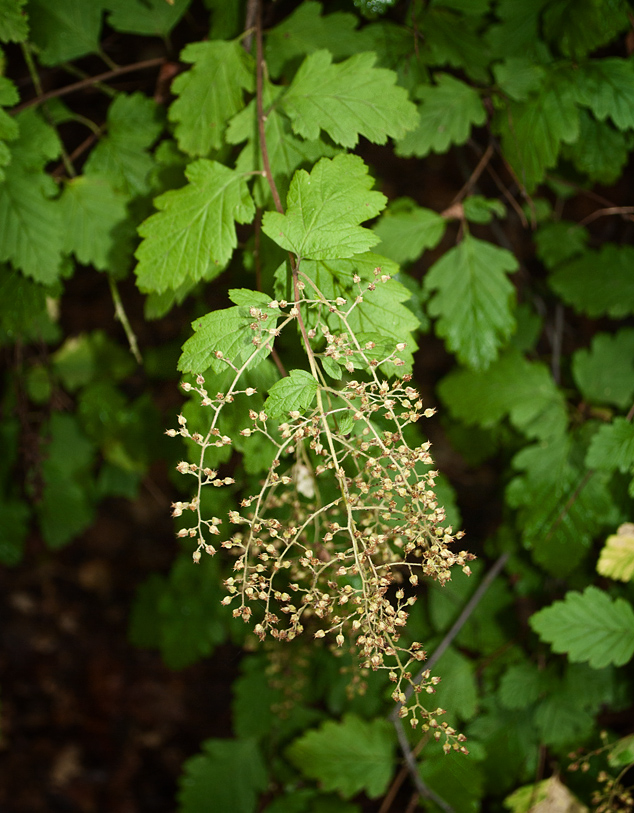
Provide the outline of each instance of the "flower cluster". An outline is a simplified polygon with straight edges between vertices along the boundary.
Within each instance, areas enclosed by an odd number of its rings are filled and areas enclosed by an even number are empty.
[[[443,709],[427,709],[422,700],[440,680],[422,667],[427,654],[420,643],[403,644],[402,634],[416,596],[408,593],[424,576],[445,584],[456,565],[468,573],[472,553],[453,550],[453,543],[463,536],[445,525],[445,510],[437,503],[429,442],[421,441],[415,423],[435,412],[425,408],[408,374],[390,382],[377,375],[382,364],[403,365],[397,355],[405,346],[386,347],[372,340],[360,343],[350,328],[349,313],[362,298],[361,293],[347,311],[341,310],[346,300],[304,299],[301,303],[328,315],[328,320],[317,318],[306,337],[314,395],[288,411],[281,423],[269,416],[266,408],[249,411],[249,424],[239,431],[243,438],[273,446],[273,461],[257,492],[242,499],[238,510],[229,511],[221,545],[233,558],[233,573],[225,582],[227,594],[222,603],[232,606],[234,617],[254,622],[254,632],[261,640],[268,636],[288,642],[307,630],[316,640],[331,635],[337,648],[354,648],[364,669],[387,669],[401,717],[445,740],[446,749],[461,748],[462,736],[435,719]],[[209,395],[201,375],[193,388],[213,416],[207,436],[189,432],[185,418],[167,434],[186,436],[202,448],[199,463],[180,463],[179,470],[198,479],[197,495],[188,503],[174,503],[175,516],[188,509],[197,515],[197,523],[179,533],[196,540],[195,562],[205,553],[215,554],[222,520],[200,515],[200,488],[234,483],[205,465],[206,448],[232,443],[216,429],[218,414],[239,394],[254,395],[253,387]],[[363,378],[328,383],[319,366],[324,357],[350,373],[361,369]],[[342,329],[333,331],[332,314],[337,317]],[[300,317],[300,309],[296,303],[290,316]],[[288,304],[275,301],[277,309]]]

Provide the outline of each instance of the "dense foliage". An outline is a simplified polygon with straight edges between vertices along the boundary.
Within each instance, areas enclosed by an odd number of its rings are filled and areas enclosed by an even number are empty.
[[[0,0],[0,40],[5,44],[0,89],[0,339],[11,366],[3,395],[0,560],[17,565],[33,522],[51,550],[79,540],[105,496],[134,497],[153,460],[166,457],[175,468],[173,512],[183,551],[168,574],[156,573],[141,585],[130,618],[130,640],[159,650],[172,669],[185,668],[228,639],[245,650],[233,695],[233,737],[207,740],[184,766],[178,803],[182,812],[352,813],[365,809],[396,810],[408,787],[425,809],[531,811],[541,802],[573,809],[628,810],[634,641],[634,326],[634,207],[627,203],[634,138],[634,34],[631,10],[625,0],[369,0],[285,3],[172,0]],[[65,334],[58,316],[70,281],[90,272],[106,275],[121,331]],[[139,341],[119,290],[133,274],[150,324],[185,313],[181,349]],[[180,374],[185,400],[179,415],[161,416],[150,394],[150,382]],[[153,85],[121,83],[124,74],[161,69]],[[126,63],[126,38],[147,45],[144,62]],[[485,505],[470,500],[467,482],[477,482]],[[148,389],[130,385],[140,368]]]

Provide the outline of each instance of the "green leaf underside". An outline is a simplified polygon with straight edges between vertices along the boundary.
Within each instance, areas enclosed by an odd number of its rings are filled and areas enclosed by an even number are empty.
[[[614,334],[600,333],[594,336],[590,349],[579,349],[572,355],[572,370],[575,381],[584,398],[592,403],[602,403],[613,404],[623,409],[628,407],[634,395],[634,328],[625,328]]]
[[[180,778],[178,795],[179,813],[199,813],[204,810],[231,811],[238,813],[251,813],[255,812],[258,795],[266,789],[268,779],[266,766],[255,740],[210,739],[202,744],[202,752],[186,761]]]
[[[377,215],[385,207],[386,199],[380,192],[370,191],[373,184],[366,165],[357,155],[341,155],[331,159],[321,159],[313,168],[310,174],[303,170],[297,171],[292,179],[287,199],[286,213],[266,212],[262,224],[263,231],[281,247],[294,253],[301,259],[332,259],[347,258],[366,251],[380,240],[371,230],[361,227],[360,223]]]
[[[634,425],[624,417],[618,417],[610,424],[602,425],[592,439],[586,458],[586,462],[589,468],[603,469],[611,471],[618,470],[624,473],[630,471],[634,465]]]
[[[413,202],[401,199],[398,206],[388,208],[374,227],[374,231],[381,239],[379,251],[398,264],[410,263],[419,258],[425,249],[434,248],[440,241],[446,229],[446,220],[432,210],[416,206]]]
[[[417,94],[420,101],[418,126],[398,142],[396,149],[397,155],[423,157],[432,151],[439,153],[445,152],[451,144],[464,144],[469,137],[472,127],[482,125],[486,119],[486,112],[479,95],[473,88],[448,74],[437,74],[436,79],[437,85],[420,87]]]
[[[384,144],[388,137],[400,138],[416,125],[416,111],[405,90],[396,84],[396,75],[393,71],[374,67],[376,55],[372,53],[357,54],[338,64],[332,64],[332,54],[322,49],[307,57],[296,74],[288,90],[281,99],[281,105],[291,120],[294,132],[308,139],[318,139],[321,130],[325,131],[334,142],[350,149],[356,146],[360,135],[375,143]]]
[[[632,271],[634,264],[634,249],[630,246],[618,246],[606,243],[599,251],[590,250],[577,259],[571,261],[554,272],[549,281],[550,286],[568,304],[580,312],[592,317],[607,316],[614,318],[621,318],[634,312],[634,275]]]
[[[587,661],[592,668],[600,669],[610,664],[620,666],[628,662],[634,653],[634,612],[630,604],[619,598],[612,600],[608,594],[591,585],[582,593],[569,591],[564,600],[557,602],[533,615],[530,620],[531,626],[543,641],[549,642],[555,652],[567,654],[570,661],[575,662]]]
[[[291,760],[307,777],[318,780],[325,791],[338,791],[346,800],[364,790],[371,799],[382,795],[387,788],[394,770],[394,744],[393,729],[385,720],[379,719],[367,722],[349,713],[341,722],[327,721],[319,729],[309,731],[291,745],[287,752]]]
[[[254,321],[249,306],[243,305],[215,311],[205,315],[191,324],[196,333],[184,345],[178,368],[182,372],[203,373],[210,368],[217,373],[227,371],[227,364],[215,356],[218,351],[238,368],[249,359],[247,369],[259,364],[271,351],[273,337],[266,335],[258,352],[252,341],[256,333],[250,328]],[[257,307],[264,307],[270,299],[263,294],[252,296],[252,303]],[[266,330],[275,328],[278,314],[271,309],[266,325]]]
[[[201,159],[188,165],[186,174],[190,184],[180,189],[167,192],[155,200],[155,206],[162,211],[153,215],[139,227],[139,234],[145,238],[135,254],[139,262],[137,269],[138,285],[142,290],[162,292],[168,289],[174,289],[187,280],[213,279],[220,273],[228,262],[237,244],[235,222],[248,223],[253,219],[255,208],[243,176],[219,163]]]
[[[171,90],[180,97],[169,107],[169,121],[176,122],[175,135],[181,150],[192,156],[207,156],[211,150],[219,149],[223,141],[223,133],[228,120],[243,108],[243,90],[252,91],[254,79],[251,59],[238,41],[229,42],[214,41],[189,44],[182,52],[181,60],[194,64],[192,68],[175,79]]]
[[[268,397],[264,404],[264,410],[269,417],[274,418],[287,417],[289,412],[295,410],[300,411],[307,410],[313,401],[318,388],[318,381],[309,373],[302,370],[291,370],[289,375],[283,378],[270,388]]]
[[[436,333],[445,339],[448,349],[456,354],[459,360],[473,369],[486,369],[496,358],[500,350],[515,328],[515,320],[513,315],[514,289],[506,275],[518,268],[517,260],[509,251],[466,234],[461,243],[446,253],[430,270],[424,280],[424,289],[433,293],[427,307],[429,315],[437,318]]]

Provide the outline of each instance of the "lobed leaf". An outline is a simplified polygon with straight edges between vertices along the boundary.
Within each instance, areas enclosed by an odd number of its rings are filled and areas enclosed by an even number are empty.
[[[213,150],[219,149],[223,142],[223,134],[228,120],[243,108],[243,90],[252,91],[254,82],[252,60],[238,41],[215,41],[189,43],[181,54],[181,59],[186,62],[193,63],[193,67],[176,78],[172,84],[172,90],[178,97],[169,108],[168,118],[176,123],[175,135],[181,150],[192,156],[206,156]]]
[[[27,39],[29,32],[29,27],[28,16],[23,8],[28,0],[0,0],[0,42],[22,42]]]
[[[294,132],[305,138],[315,140],[323,129],[338,144],[350,149],[357,146],[359,134],[375,143],[384,144],[388,137],[400,138],[416,125],[416,111],[405,90],[396,84],[396,74],[390,70],[374,67],[376,55],[372,53],[357,54],[338,64],[332,64],[332,54],[324,49],[310,55],[305,59],[281,101],[281,106],[290,119]]]
[[[253,340],[256,334],[251,326],[255,322],[248,305],[243,305],[211,312],[192,323],[195,334],[185,342],[178,366],[180,372],[203,373],[210,368],[217,373],[224,372],[228,366],[221,358],[227,358],[236,366],[241,366],[247,362],[247,369],[259,364],[271,351],[273,338],[267,334],[257,352]],[[266,295],[252,292],[251,302],[254,307],[264,307],[270,299]],[[266,330],[275,328],[279,313],[271,309],[267,309]],[[216,353],[222,353],[221,357],[217,358]]]
[[[267,788],[268,776],[264,760],[255,740],[209,739],[202,744],[202,753],[188,759],[184,764],[183,773],[180,778],[178,795],[179,813],[199,813],[204,810],[231,811],[235,813],[255,813],[258,795]]]
[[[163,0],[105,0],[104,4],[110,12],[108,16],[108,24],[117,31],[166,38],[174,27],[183,16],[192,0],[172,0],[168,3]]]
[[[596,569],[599,574],[606,577],[626,582],[634,580],[634,523],[624,523],[618,529],[617,533],[608,537],[601,551]]]
[[[39,49],[39,58],[43,65],[54,65],[99,51],[99,41],[101,30],[102,4],[93,0],[65,0],[63,4],[47,2],[49,0],[29,0],[29,21],[32,39]]]
[[[201,159],[190,164],[185,172],[190,184],[180,189],[168,191],[154,201],[159,211],[140,225],[138,232],[145,239],[137,249],[136,256],[139,261],[136,273],[139,287],[143,290],[162,292],[168,289],[175,289],[187,280],[213,279],[221,272],[230,259],[237,244],[235,222],[248,223],[254,218],[255,210],[244,176],[217,162]]]
[[[395,204],[388,207],[373,229],[381,240],[379,249],[382,254],[400,265],[412,262],[419,258],[425,249],[435,248],[442,238],[446,228],[446,222],[444,218],[432,210],[417,206],[410,198],[399,198]]]
[[[290,186],[285,213],[265,212],[262,224],[263,232],[283,248],[296,254],[299,259],[333,259],[348,258],[366,251],[380,240],[371,230],[359,226],[361,222],[376,216],[385,206],[386,196],[371,190],[373,182],[362,159],[353,155],[340,155],[332,159],[322,158],[309,173],[303,170],[296,171]]]
[[[505,275],[518,269],[517,259],[508,251],[473,237],[467,233],[460,244],[446,253],[428,272],[423,283],[425,291],[434,292],[427,305],[429,315],[437,318],[436,333],[445,339],[448,349],[455,353],[460,361],[475,370],[486,369],[496,358],[500,349],[513,332],[516,323],[513,314],[514,288]]]
[[[306,777],[318,780],[325,791],[338,791],[346,800],[363,790],[371,798],[377,798],[386,791],[394,770],[394,743],[393,727],[386,721],[380,718],[367,722],[349,713],[341,722],[327,721],[315,730],[310,730],[292,743],[287,752],[290,759]]]
[[[450,74],[436,74],[436,85],[421,86],[416,94],[420,101],[418,126],[399,141],[396,146],[396,154],[407,157],[412,156],[423,157],[432,151],[439,153],[446,152],[451,144],[464,144],[469,138],[472,126],[480,126],[486,121],[486,112],[478,92],[465,83],[449,75]]]
[[[590,60],[581,65],[579,78],[580,94],[579,101],[590,108],[598,121],[604,121],[609,117],[620,130],[634,129],[634,66],[631,60],[614,57]]]
[[[634,653],[634,612],[630,604],[620,598],[612,600],[607,593],[594,586],[588,586],[583,593],[569,591],[563,601],[558,601],[534,614],[528,621],[542,641],[548,642],[556,653],[567,653],[569,660],[573,662],[587,661],[592,668],[600,669],[610,664],[620,666],[628,662]]]
[[[634,396],[634,328],[625,328],[614,334],[599,333],[594,336],[590,349],[579,349],[572,354],[572,370],[575,381],[584,398],[592,403],[602,403],[613,404],[623,409],[628,407]]]
[[[602,425],[593,437],[586,458],[586,463],[589,468],[604,469],[610,471],[618,470],[625,473],[631,470],[634,465],[634,425],[624,417],[616,417],[611,424]]]
[[[606,316],[621,318],[634,312],[634,276],[631,272],[634,261],[634,248],[628,245],[620,246],[607,243],[599,251],[588,250],[581,256],[568,262],[553,273],[549,281],[550,286],[565,302],[573,307],[579,312],[593,317]]]
[[[301,370],[291,370],[289,375],[281,379],[270,388],[268,397],[264,404],[264,410],[269,417],[275,418],[286,417],[290,411],[302,411],[308,409],[312,403],[318,388],[318,383],[311,373]]]

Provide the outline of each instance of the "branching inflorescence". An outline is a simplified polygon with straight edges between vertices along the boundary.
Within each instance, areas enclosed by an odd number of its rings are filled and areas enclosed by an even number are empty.
[[[402,717],[445,740],[445,749],[462,749],[463,736],[435,719],[443,710],[426,708],[421,698],[432,693],[439,679],[421,668],[427,654],[419,642],[404,644],[401,639],[411,605],[417,600],[405,591],[424,575],[444,584],[456,564],[469,574],[470,552],[453,552],[450,545],[464,534],[444,525],[445,513],[435,497],[430,442],[411,443],[412,425],[435,412],[424,407],[409,374],[389,382],[379,373],[384,365],[392,369],[404,365],[397,355],[406,348],[402,343],[390,348],[373,341],[360,341],[349,325],[353,310],[390,278],[377,268],[369,283],[356,274],[353,279],[358,291],[353,301],[326,299],[310,280],[294,269],[296,302],[270,301],[267,307],[249,307],[252,352],[239,365],[219,352],[214,353],[234,372],[229,389],[211,396],[201,375],[183,388],[196,393],[212,415],[207,434],[190,433],[185,416],[168,434],[189,439],[200,446],[200,457],[195,463],[181,462],[178,470],[197,478],[197,493],[189,503],[175,503],[173,514],[192,510],[197,520],[178,534],[196,540],[195,563],[206,553],[214,556],[218,543],[236,558],[223,603],[232,606],[234,617],[255,622],[254,632],[262,640],[267,635],[288,642],[306,630],[318,639],[332,634],[336,648],[355,648],[364,668],[388,670]],[[205,463],[207,449],[233,443],[218,428],[219,415],[239,398],[254,396],[255,388],[243,386],[245,371],[271,350],[273,342],[290,323],[298,323],[310,370],[296,370],[273,386],[262,410],[250,410],[250,425],[242,427],[240,435],[270,444],[274,450],[273,461],[256,494],[241,499],[240,510],[229,510],[227,520],[202,516],[201,488],[234,484],[233,477],[222,477]],[[336,386],[331,385],[322,370],[333,363],[342,371]],[[282,322],[272,328],[266,327],[272,312]],[[309,282],[311,298],[305,296]]]

